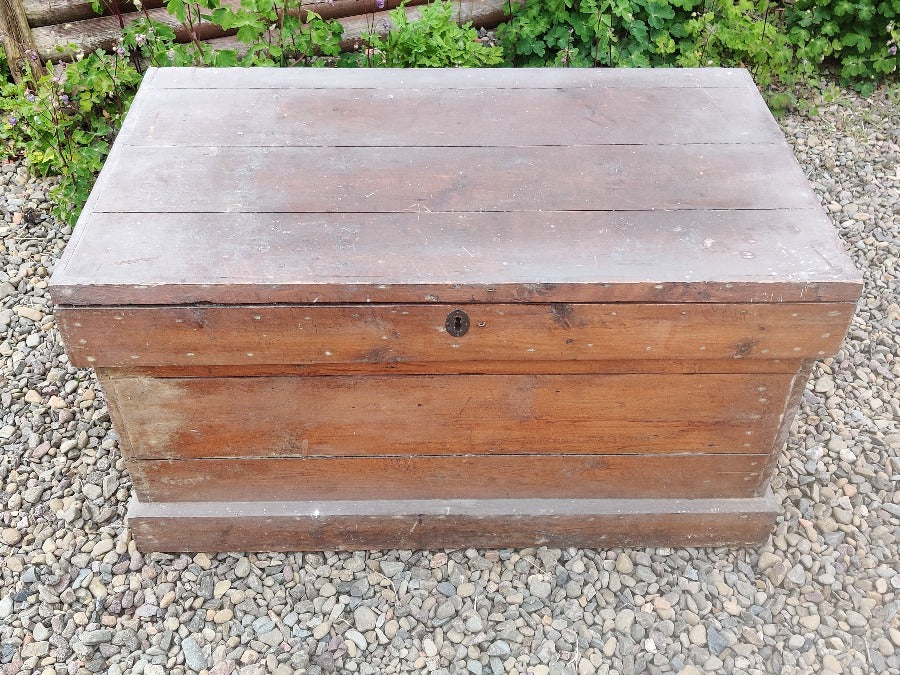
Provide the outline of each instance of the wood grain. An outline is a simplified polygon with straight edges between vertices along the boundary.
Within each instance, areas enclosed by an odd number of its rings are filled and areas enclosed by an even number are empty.
[[[682,88],[756,87],[746,69],[710,68],[681,68],[677,69],[625,68],[570,69],[564,68],[505,68],[345,69],[328,69],[188,68],[150,68],[145,83],[148,90],[181,88],[218,89],[348,89],[359,88],[378,89],[491,87],[496,88],[535,89],[569,87],[627,88],[655,86]]]
[[[702,375],[514,376],[365,376],[156,379],[152,378],[114,378],[104,381],[104,390],[119,403],[121,420],[119,428],[126,456],[149,459],[373,455],[420,455],[566,453],[618,454],[633,453],[770,453],[791,375]]]
[[[551,455],[474,455],[386,457],[382,456],[309,458],[126,460],[138,499],[150,502],[185,501],[220,501],[225,502],[303,500],[559,498],[730,498],[753,497],[767,455],[751,454]]]
[[[743,88],[677,88],[660,86],[601,93],[586,87],[535,89],[524,99],[520,90],[488,87],[477,89],[411,89],[337,90],[327,98],[314,89],[224,89],[219,91],[183,89],[154,90],[154,106],[137,106],[127,136],[123,140],[127,145],[197,147],[211,146],[374,147],[470,146],[571,145],[636,145],[714,143],[782,144],[783,137],[761,99],[749,106]],[[209,124],[209,107],[194,105],[201,94],[215,110],[216,124]],[[473,110],[485,111],[474,124],[472,118]]]
[[[102,188],[94,208],[100,212],[235,213],[392,213],[415,212],[538,211],[819,208],[819,203],[786,145],[734,145],[528,146],[517,147],[458,147],[451,150],[439,147],[212,147],[143,147],[108,157],[106,167],[115,176],[114,189]],[[564,177],[548,175],[546,167],[566,167]]]
[[[410,362],[338,364],[255,364],[219,366],[210,365],[103,368],[96,368],[97,375],[107,378],[185,378],[311,376],[338,375],[479,375],[483,374],[504,375],[529,374],[557,375],[662,374],[733,374],[737,373],[760,374],[794,374],[809,365],[805,360],[797,359],[743,360],[728,359],[628,360],[617,359],[590,361],[461,361],[414,363]]]
[[[551,302],[801,302],[857,300],[860,278],[824,214],[812,208],[803,210],[575,212],[337,214],[96,214],[83,218],[53,276],[52,297],[59,304],[156,304],[294,302],[422,302],[428,295],[452,302],[515,302],[535,295],[528,289],[541,288],[540,299]]]
[[[637,360],[818,358],[837,349],[854,307],[848,303],[790,303],[757,305],[543,304],[490,305],[232,306],[81,308],[61,307],[55,312],[71,363],[77,366],[111,367],[331,363],[365,363],[479,361]],[[444,330],[446,316],[454,309],[465,309],[473,326],[466,335],[455,339]]]
[[[631,499],[619,500],[603,499],[403,500],[223,503],[146,503],[133,499],[128,508],[128,525],[139,550],[146,552],[344,550],[377,549],[505,548],[534,546],[607,548],[617,546],[742,546],[762,543],[772,530],[779,507],[770,490],[762,497],[735,499]]]

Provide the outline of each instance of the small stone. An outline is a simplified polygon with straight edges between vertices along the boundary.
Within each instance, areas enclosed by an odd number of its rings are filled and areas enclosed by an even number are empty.
[[[610,637],[604,644],[602,649],[603,653],[606,657],[610,658],[614,655],[618,645],[618,640],[614,637]]]
[[[9,595],[4,595],[0,600],[0,619],[5,619],[9,617],[12,612],[13,608],[13,597]]]
[[[335,586],[331,582],[326,582],[319,591],[319,594],[323,597],[331,597],[336,595],[337,591]]]
[[[346,631],[344,635],[345,638],[353,642],[361,651],[365,651],[368,645],[366,639],[360,632],[352,628]]]
[[[617,555],[615,566],[617,571],[621,574],[630,574],[634,569],[634,565],[630,557],[623,552],[621,552]]]
[[[830,654],[826,654],[823,658],[822,665],[828,670],[834,673],[843,673],[843,668],[840,663],[834,655]]]
[[[614,622],[615,628],[618,633],[629,634],[634,623],[635,619],[635,614],[633,610],[626,608],[619,611],[616,616]]]
[[[284,641],[284,634],[277,628],[258,635],[258,639],[265,644],[271,647],[275,647],[282,644]]]
[[[729,644],[721,633],[713,626],[709,625],[707,628],[707,644],[709,649],[714,655],[719,656]]]
[[[113,637],[113,631],[109,629],[98,629],[96,630],[88,630],[83,632],[80,637],[80,642],[85,645],[94,646],[110,642]]]
[[[438,651],[437,647],[434,642],[431,638],[426,637],[422,642],[422,646],[423,650],[428,657],[432,657],[437,655]]]
[[[234,568],[234,574],[239,578],[246,578],[250,574],[251,570],[251,564],[249,560],[246,556],[242,556],[244,557],[239,558]]]
[[[186,665],[190,668],[197,671],[208,669],[208,659],[203,653],[199,645],[193,637],[187,637],[181,641],[181,650],[184,656]]]
[[[690,629],[688,636],[691,643],[701,647],[706,645],[707,637],[707,632],[705,628],[702,624],[697,624]]]
[[[538,576],[533,576],[529,582],[529,592],[534,596],[541,599],[548,599],[552,590],[551,584]]]
[[[38,310],[27,306],[14,306],[14,312],[19,316],[37,323],[43,320],[44,314]]]
[[[465,620],[464,624],[467,631],[471,633],[476,633],[480,632],[483,628],[483,622],[481,618],[478,614],[473,614]]]
[[[29,403],[41,403],[42,399],[41,395],[37,391],[30,389],[25,393],[24,400]]]
[[[331,621],[326,620],[316,626],[313,630],[312,634],[315,639],[319,640],[326,636],[330,632],[331,628]]]
[[[209,675],[230,675],[236,670],[236,664],[234,660],[229,659],[218,663],[209,669]]]
[[[224,608],[219,610],[214,614],[213,618],[213,622],[219,625],[229,622],[233,619],[233,611],[229,608]]]
[[[868,626],[868,621],[860,613],[853,610],[848,610],[846,613],[846,618],[847,622],[851,627],[862,628]]]
[[[356,629],[364,633],[367,631],[372,630],[376,627],[377,617],[376,613],[369,607],[365,606],[359,606],[354,612],[354,621]]]
[[[818,614],[812,614],[800,617],[799,617],[798,621],[801,625],[809,630],[813,631],[817,630],[820,624],[820,618]]]
[[[496,656],[503,657],[507,656],[511,653],[511,649],[508,643],[503,640],[497,640],[490,644],[487,650],[487,654],[490,656]]]
[[[795,634],[790,636],[788,640],[788,646],[790,649],[797,650],[803,648],[805,644],[805,638],[801,635]]]
[[[474,583],[468,582],[464,582],[457,587],[457,595],[462,598],[466,598],[471,596],[475,594],[476,588]]]
[[[21,532],[14,528],[4,528],[0,537],[3,544],[10,546],[14,546],[20,542],[22,538]]]
[[[22,657],[26,659],[33,658],[40,658],[48,655],[50,646],[48,642],[44,641],[40,641],[38,642],[33,642],[27,643],[22,646],[21,653]]]
[[[34,504],[39,502],[45,490],[45,486],[41,485],[37,485],[26,489],[23,494],[24,501],[30,504]]]
[[[758,561],[757,566],[760,571],[765,571],[771,568],[775,565],[782,562],[781,558],[773,553],[769,552],[764,552],[760,554]]]
[[[405,564],[401,562],[395,561],[382,560],[380,563],[380,567],[382,572],[386,577],[391,578],[402,572],[405,568]]]

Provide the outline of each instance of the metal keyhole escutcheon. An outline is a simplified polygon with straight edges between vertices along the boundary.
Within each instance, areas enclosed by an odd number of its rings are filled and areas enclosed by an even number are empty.
[[[445,328],[447,333],[455,337],[460,337],[464,335],[468,332],[470,325],[470,321],[468,315],[463,310],[454,310],[449,313],[445,322]]]

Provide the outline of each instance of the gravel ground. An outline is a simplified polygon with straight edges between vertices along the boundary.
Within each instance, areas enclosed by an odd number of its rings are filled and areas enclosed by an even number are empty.
[[[4,673],[300,673],[353,672],[532,673],[877,673],[900,672],[898,537],[900,497],[894,489],[900,473],[900,396],[898,392],[900,189],[900,89],[864,100],[836,88],[815,117],[788,117],[782,125],[867,280],[865,294],[840,354],[817,365],[773,486],[784,510],[769,541],[759,549],[478,550],[246,555],[141,555],[135,551],[123,522],[129,484],[101,392],[90,372],[68,366],[45,292],[49,275],[70,231],[48,218],[47,184],[29,179],[25,167],[10,162],[0,166],[0,257],[0,352],[4,382],[0,426],[0,520],[0,666]]]

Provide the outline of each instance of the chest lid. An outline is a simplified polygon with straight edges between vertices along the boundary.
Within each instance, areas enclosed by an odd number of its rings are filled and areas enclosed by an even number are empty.
[[[311,303],[558,302],[778,302],[856,301],[861,280],[748,74],[743,70],[528,70],[153,69],[148,72],[51,283],[55,302],[70,306]]]

